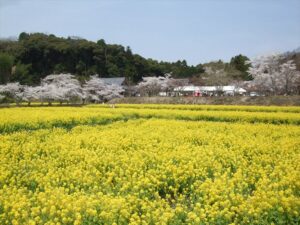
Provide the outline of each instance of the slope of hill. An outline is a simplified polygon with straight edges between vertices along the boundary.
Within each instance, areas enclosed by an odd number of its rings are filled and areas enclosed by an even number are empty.
[[[134,54],[129,46],[125,47],[121,45],[113,44],[108,44],[102,39],[94,42],[79,38],[70,37],[66,38],[57,37],[53,35],[48,35],[41,33],[32,33],[34,34],[20,33],[18,40],[4,40],[0,41],[0,52],[8,54],[14,57],[14,64],[16,65],[18,74],[10,80],[15,81],[19,81],[22,83],[38,83],[40,79],[49,74],[56,73],[70,73],[82,76],[87,76],[98,73],[100,77],[127,77],[126,82],[137,82],[144,76],[158,76],[172,71],[174,77],[188,77],[203,72],[202,66],[189,66],[185,60],[174,62],[160,62],[156,60],[147,59],[137,54]]]

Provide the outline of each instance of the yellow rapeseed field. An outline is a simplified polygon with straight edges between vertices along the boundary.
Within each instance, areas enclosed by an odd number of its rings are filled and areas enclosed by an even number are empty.
[[[160,224],[300,224],[300,107],[218,106],[148,105],[117,105],[115,109],[104,105],[91,105],[80,107],[42,107],[6,108],[0,109],[0,224]]]

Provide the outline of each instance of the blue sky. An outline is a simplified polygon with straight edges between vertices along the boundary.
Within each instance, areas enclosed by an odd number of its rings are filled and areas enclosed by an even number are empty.
[[[108,43],[115,43],[130,46],[133,51],[147,58],[153,58],[158,60],[173,61],[180,59],[186,59],[189,64],[196,64],[221,59],[227,61],[233,56],[241,53],[251,57],[266,53],[292,50],[300,46],[300,0],[157,0],[48,0],[0,0],[0,37],[10,37],[17,36],[21,31],[50,33],[60,36],[79,36],[86,39],[95,41],[103,38]]]

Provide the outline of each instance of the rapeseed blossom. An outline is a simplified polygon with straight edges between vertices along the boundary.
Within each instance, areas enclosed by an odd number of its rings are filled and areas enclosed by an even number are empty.
[[[278,107],[270,108],[211,106],[207,108],[191,108],[184,106],[154,106],[144,105],[138,106],[122,105],[114,109],[96,106],[78,108],[58,107],[44,108],[0,109],[0,224],[272,224],[299,224],[300,198],[299,199],[300,183],[299,163],[300,159],[300,117],[296,107]]]

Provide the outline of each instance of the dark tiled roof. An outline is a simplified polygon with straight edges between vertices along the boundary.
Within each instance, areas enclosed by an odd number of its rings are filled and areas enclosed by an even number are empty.
[[[101,78],[101,81],[102,79],[104,83],[107,84],[122,85],[125,79],[125,77],[114,77],[112,78]]]

